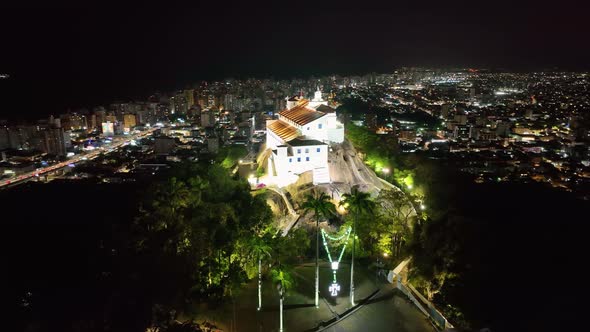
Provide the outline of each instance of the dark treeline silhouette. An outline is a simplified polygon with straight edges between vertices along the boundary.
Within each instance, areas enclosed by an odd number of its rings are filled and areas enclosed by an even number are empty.
[[[151,316],[149,299],[154,291],[153,283],[167,276],[161,276],[161,271],[151,271],[148,262],[131,259],[131,223],[136,213],[140,187],[129,185],[108,185],[51,183],[46,185],[31,184],[0,193],[4,217],[2,221],[2,249],[4,278],[3,293],[14,313],[8,323],[15,325],[14,330],[32,329],[69,331],[98,330],[106,323],[121,329],[137,330],[149,323]]]
[[[456,325],[469,326],[474,329],[489,327],[494,331],[548,331],[572,329],[583,324],[583,304],[588,293],[585,280],[584,267],[590,206],[588,202],[577,199],[570,193],[558,191],[541,184],[515,184],[511,183],[475,184],[469,176],[449,170],[440,164],[436,175],[437,181],[432,183],[427,191],[431,203],[437,210],[430,220],[420,223],[414,233],[414,242],[408,250],[413,254],[415,266],[423,275],[430,276],[444,270],[453,274],[434,297],[434,302],[455,320]]]

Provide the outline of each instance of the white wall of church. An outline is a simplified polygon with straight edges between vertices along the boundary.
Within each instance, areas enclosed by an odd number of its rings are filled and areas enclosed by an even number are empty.
[[[292,147],[292,155],[287,155],[287,147],[278,147],[276,150],[276,154],[273,152],[272,156],[276,170],[278,176],[283,176],[289,174],[300,174],[307,171],[328,166],[328,145],[314,145],[308,146]]]
[[[311,122],[306,125],[302,126],[301,131],[302,135],[303,135],[308,139],[313,139],[318,140],[323,142],[328,139],[327,130],[327,126],[325,116],[323,117]]]
[[[308,139],[315,139],[323,142],[342,143],[344,139],[344,129],[343,125],[336,120],[335,114],[327,114],[327,115],[302,127],[301,131],[304,136]]]
[[[333,143],[342,143],[344,140],[344,128],[342,127],[340,128],[329,128],[327,131],[328,136],[328,140]]]
[[[287,99],[286,108],[289,109],[293,108],[293,107],[297,106],[298,102],[299,101],[291,101]]]
[[[284,143],[275,133],[270,130],[267,130],[266,137],[266,144],[267,148],[274,149],[278,146],[284,144]]]
[[[326,122],[327,128],[336,128],[339,124],[341,127],[341,125],[337,120],[337,118],[336,113],[329,113],[324,116]]]
[[[272,170],[272,166],[274,166],[274,170],[278,177],[286,176],[289,170],[287,162],[288,147],[284,145],[283,146],[279,146],[274,150],[269,159],[269,163],[270,165],[269,170]]]

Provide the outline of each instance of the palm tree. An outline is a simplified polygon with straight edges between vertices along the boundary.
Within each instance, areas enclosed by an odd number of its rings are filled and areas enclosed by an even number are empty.
[[[351,305],[355,306],[354,297],[354,258],[356,238],[356,223],[359,216],[363,213],[373,213],[375,202],[370,198],[370,194],[359,191],[358,186],[351,187],[351,193],[343,195],[339,205],[346,207],[351,211],[354,217],[353,221],[352,234],[353,243],[351,259],[351,267],[350,296]]]
[[[283,306],[284,296],[287,291],[294,285],[294,281],[290,272],[285,268],[280,265],[276,268],[271,271],[273,281],[276,283],[279,294],[280,300],[280,325],[279,332],[284,332],[283,325]]]
[[[175,178],[171,178],[164,190],[164,197],[169,203],[173,214],[179,209],[188,206],[189,202],[190,192],[185,183]]]
[[[184,223],[184,210],[189,206],[190,198],[190,192],[185,183],[184,182],[173,177],[166,182],[158,185],[154,187],[154,198],[151,202],[151,206],[152,210],[151,217],[154,218],[154,222],[150,228],[155,231],[177,228]]]
[[[260,311],[262,306],[261,289],[262,271],[261,266],[262,259],[265,257],[270,257],[271,255],[270,253],[272,249],[264,239],[259,237],[254,237],[250,243],[249,254],[249,258],[254,258],[258,260],[258,305],[257,310]]]
[[[319,223],[320,219],[325,219],[336,213],[334,204],[329,201],[330,197],[326,193],[315,191],[314,195],[308,194],[305,196],[305,200],[302,206],[306,211],[313,211],[316,219],[316,253],[315,266],[316,270],[315,277],[315,305],[317,309],[319,306],[319,266],[318,262],[319,252]]]

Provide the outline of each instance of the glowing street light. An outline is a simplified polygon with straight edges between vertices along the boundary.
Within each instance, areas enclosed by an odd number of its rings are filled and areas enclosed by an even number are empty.
[[[420,204],[420,206],[421,210],[425,210],[426,206],[424,204]]]
[[[384,174],[389,174],[390,171],[389,168],[383,168],[382,171]]]

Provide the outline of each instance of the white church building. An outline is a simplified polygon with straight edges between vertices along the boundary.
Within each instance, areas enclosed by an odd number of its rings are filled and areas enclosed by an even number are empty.
[[[267,120],[266,145],[271,151],[267,167],[267,174],[272,182],[280,186],[284,186],[296,181],[301,173],[312,171],[314,184],[329,183],[328,155],[329,143],[341,143],[344,139],[344,126],[337,121],[335,110],[328,106],[328,102],[323,100],[320,91],[316,91],[314,97],[311,101],[298,96],[287,99],[287,109],[279,112],[277,120]]]

